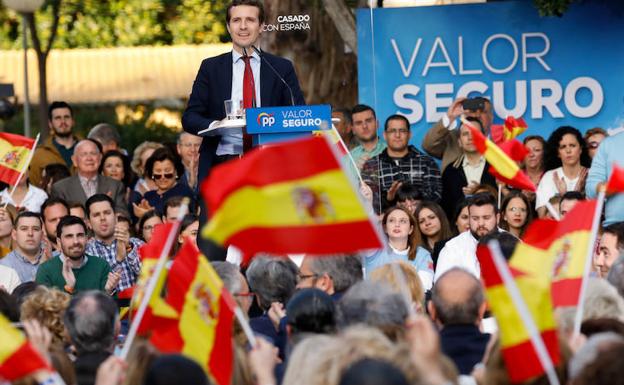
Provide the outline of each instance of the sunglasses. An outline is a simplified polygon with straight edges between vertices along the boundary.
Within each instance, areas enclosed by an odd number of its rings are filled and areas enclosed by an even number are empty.
[[[175,175],[174,173],[168,173],[166,174],[153,174],[152,177],[153,180],[159,180],[163,178],[168,179],[172,179],[176,176]]]

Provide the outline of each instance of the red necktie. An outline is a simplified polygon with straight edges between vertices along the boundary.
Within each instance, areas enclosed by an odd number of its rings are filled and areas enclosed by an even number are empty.
[[[243,56],[242,58],[245,64],[243,82],[243,106],[245,109],[249,108],[256,107],[255,98],[255,84],[254,80],[253,73],[250,62],[251,58],[250,56]],[[252,140],[251,135],[247,134],[245,129],[243,132],[243,152],[245,153],[252,149]]]

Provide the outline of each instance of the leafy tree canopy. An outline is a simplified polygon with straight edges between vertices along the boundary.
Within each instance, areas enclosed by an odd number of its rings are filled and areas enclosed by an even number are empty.
[[[47,41],[52,23],[52,4],[61,2],[58,34],[52,48],[93,48],[126,46],[188,44],[216,43],[227,41],[228,37],[224,19],[228,0],[106,0],[47,0],[41,10],[36,13],[38,35],[43,41]],[[0,49],[21,49],[21,38],[20,15],[3,7],[0,2]]]

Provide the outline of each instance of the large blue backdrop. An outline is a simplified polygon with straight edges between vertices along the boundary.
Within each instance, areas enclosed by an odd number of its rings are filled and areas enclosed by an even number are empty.
[[[493,101],[496,122],[500,122],[508,115],[523,116],[529,125],[528,135],[537,133],[546,137],[559,125],[572,125],[583,131],[592,127],[614,128],[624,126],[624,1],[606,1],[590,4],[575,4],[561,17],[540,18],[531,0],[480,4],[380,9],[360,9],[357,13],[359,89],[359,102],[375,106],[381,125],[389,114],[400,113],[409,118],[414,132],[412,142],[419,146],[426,129],[443,115],[455,97],[485,95]]]

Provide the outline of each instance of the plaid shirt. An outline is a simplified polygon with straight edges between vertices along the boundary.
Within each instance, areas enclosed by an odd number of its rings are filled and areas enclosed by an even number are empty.
[[[112,245],[107,245],[103,242],[94,238],[90,239],[87,245],[85,253],[102,258],[107,261],[113,271],[120,269],[121,273],[121,277],[118,285],[115,291],[118,293],[132,286],[136,281],[140,272],[141,266],[141,262],[138,253],[138,249],[144,242],[136,238],[130,237],[130,244],[133,248],[127,255],[125,259],[121,262],[116,261],[117,240],[113,240]]]
[[[408,155],[398,159],[392,158],[388,155],[387,149],[369,160],[363,165],[361,174],[363,179],[371,188],[373,192],[373,206],[376,212],[381,213],[393,203],[387,201],[387,193],[394,181],[402,181],[410,184],[422,192],[425,200],[439,202],[441,198],[441,192],[442,188],[440,171],[433,158],[424,154],[412,146],[408,146]]]

